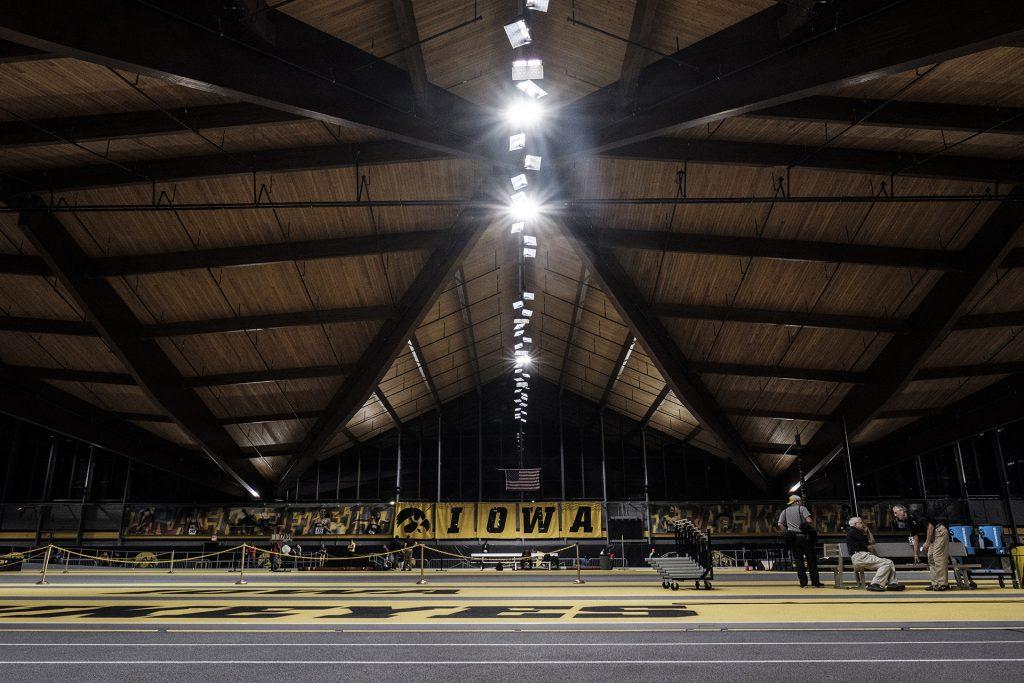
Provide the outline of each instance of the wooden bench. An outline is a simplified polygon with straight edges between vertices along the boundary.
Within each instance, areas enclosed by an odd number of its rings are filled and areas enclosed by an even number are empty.
[[[846,542],[824,544],[825,558],[836,557],[836,564],[820,565],[820,569],[831,569],[834,574],[834,584],[836,588],[844,588],[844,572],[847,565],[854,571],[857,587],[866,586],[864,570],[853,570]],[[980,564],[965,564],[964,559],[968,556],[962,543],[950,543],[948,546],[950,558],[950,565],[957,587],[962,589],[975,587],[969,576],[969,571],[982,568]],[[912,546],[907,542],[877,542],[875,555],[883,558],[894,560],[912,559],[914,555]],[[928,567],[927,563],[896,564],[897,571],[915,570],[920,571],[927,571]]]

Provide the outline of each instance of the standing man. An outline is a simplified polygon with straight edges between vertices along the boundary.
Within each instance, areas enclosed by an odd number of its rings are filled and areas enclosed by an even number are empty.
[[[860,517],[854,517],[849,520],[849,528],[846,539],[847,547],[855,570],[871,570],[876,572],[872,580],[866,587],[868,591],[878,592],[883,591],[903,591],[905,587],[897,582],[895,565],[892,560],[880,557],[875,554],[874,538],[870,531]]]
[[[800,497],[792,494],[789,498],[789,505],[783,510],[778,519],[778,529],[783,532],[785,544],[792,554],[801,588],[808,586],[808,574],[812,586],[818,588],[825,587],[820,581],[817,565],[816,533],[809,510],[803,505]]]
[[[905,527],[910,535],[910,541],[913,547],[915,563],[920,563],[919,553],[923,549],[926,553],[930,576],[930,584],[925,590],[944,591],[949,590],[948,579],[948,570],[950,562],[948,549],[949,531],[945,522],[929,518],[924,515],[910,514],[904,505],[897,505],[892,508],[893,514],[901,527]]]

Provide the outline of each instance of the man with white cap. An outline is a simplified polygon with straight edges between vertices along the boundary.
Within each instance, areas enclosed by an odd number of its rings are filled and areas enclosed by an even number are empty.
[[[786,545],[792,554],[801,588],[808,586],[808,574],[813,587],[825,587],[820,581],[817,565],[816,534],[810,512],[802,503],[800,496],[792,494],[789,498],[789,505],[783,510],[778,519],[778,529],[782,531]]]
[[[849,521],[849,528],[846,539],[847,547],[855,570],[870,570],[876,572],[872,580],[867,586],[867,590],[876,592],[887,591],[903,591],[905,587],[897,582],[895,565],[892,560],[880,557],[874,554],[875,549],[873,536],[863,521],[860,517],[852,517]]]

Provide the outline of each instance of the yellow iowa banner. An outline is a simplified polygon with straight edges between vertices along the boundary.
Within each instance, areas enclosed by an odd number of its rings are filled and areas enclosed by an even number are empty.
[[[562,536],[568,538],[597,538],[602,537],[602,505],[598,502],[567,502],[561,504],[561,520]]]
[[[517,503],[509,502],[502,503],[476,503],[477,535],[482,538],[497,539],[512,539],[519,538],[517,526]]]
[[[477,537],[476,524],[476,508],[474,503],[435,503],[434,507],[435,513],[435,537],[439,539],[468,539]]]
[[[434,516],[434,503],[398,503],[395,507],[395,515],[394,534],[395,538],[418,539],[430,539],[435,537]]]
[[[518,516],[520,536],[524,538],[537,539],[558,538],[562,536],[558,503],[520,503]]]

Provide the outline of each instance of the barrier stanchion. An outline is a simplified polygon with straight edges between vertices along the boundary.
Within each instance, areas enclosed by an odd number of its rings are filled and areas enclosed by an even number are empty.
[[[237,585],[243,585],[247,584],[247,582],[244,575],[247,550],[247,544],[243,543],[241,549],[240,575],[238,580],[234,583]]]
[[[574,581],[574,584],[584,584],[585,582],[581,575],[580,551],[579,546],[579,542],[575,544],[576,559],[576,563],[577,577]]]
[[[69,572],[69,567],[70,553],[65,553],[65,558],[64,567],[62,573],[64,574],[68,574]]]
[[[52,549],[52,544],[46,547],[46,549],[42,571],[40,580],[36,582],[36,585],[48,585],[49,582],[46,580],[46,576],[51,555]]]
[[[425,544],[421,543],[420,546],[420,577],[418,581],[417,580],[417,585],[423,585],[428,584],[424,576],[424,569],[425,565],[424,558],[425,548]]]
[[[170,559],[169,568],[168,574],[173,574],[174,572],[174,568],[175,552],[176,551],[172,550]]]

